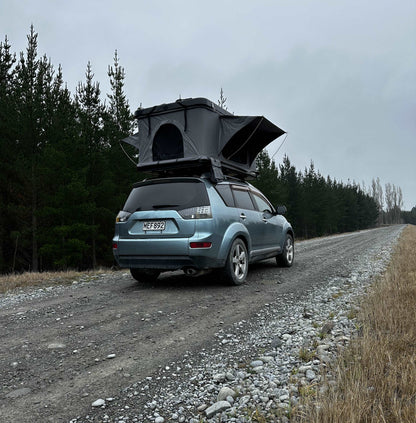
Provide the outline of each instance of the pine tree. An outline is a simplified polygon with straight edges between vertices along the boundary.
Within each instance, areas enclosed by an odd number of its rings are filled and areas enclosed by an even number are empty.
[[[15,171],[14,166],[15,144],[16,136],[14,100],[13,95],[14,65],[16,61],[16,57],[10,51],[11,47],[6,36],[5,41],[0,43],[0,155],[2,162],[0,169],[0,273],[9,269],[7,264],[10,260],[10,248],[6,248],[13,241],[9,238],[8,229],[11,224],[12,214],[10,213],[8,205],[11,204],[12,191],[11,187]]]
[[[106,136],[111,147],[107,152],[107,156],[111,170],[111,178],[114,188],[114,192],[108,205],[113,213],[117,213],[121,208],[124,203],[132,184],[139,176],[135,164],[130,161],[123,151],[120,144],[121,140],[129,135],[133,132],[133,119],[127,99],[124,90],[125,70],[120,65],[117,51],[115,51],[113,66],[108,66],[108,75],[110,79],[111,93],[107,95],[109,102],[107,110],[106,129]],[[129,147],[123,146],[124,150]]]
[[[131,133],[132,127],[132,118],[128,102],[124,90],[125,71],[123,67],[120,66],[117,50],[116,49],[114,57],[114,65],[108,67],[108,75],[110,79],[111,93],[107,95],[109,102],[108,112],[110,120],[114,126],[114,132],[112,138],[110,139],[111,147],[115,145],[116,141],[119,141],[119,137],[126,137]]]
[[[85,83],[79,83],[76,93],[77,118],[80,131],[80,137],[85,150],[87,162],[84,163],[86,176],[86,185],[90,194],[89,209],[88,215],[86,216],[89,221],[91,241],[91,264],[94,269],[97,265],[97,237],[100,238],[98,221],[103,211],[99,202],[101,196],[102,198],[103,178],[106,171],[106,165],[102,153],[108,145],[104,136],[104,125],[105,109],[101,101],[99,83],[94,81],[94,76],[90,62],[88,62],[85,76],[86,78]]]
[[[54,100],[51,96],[54,70],[50,62],[46,57],[38,58],[37,53],[37,35],[32,24],[28,38],[28,46],[25,54],[21,53],[16,69],[15,89],[17,136],[16,146],[17,150],[17,166],[21,183],[20,192],[27,200],[21,207],[21,218],[28,223],[21,227],[22,249],[21,254],[28,267],[33,271],[39,271],[39,233],[38,220],[39,194],[42,184],[39,173],[39,163],[44,149],[48,142],[46,135],[48,126],[50,122],[49,117],[52,112],[50,109],[54,107]]]
[[[218,105],[225,110],[228,110],[228,107],[226,105],[227,98],[224,95],[224,93],[222,88],[221,86],[220,93],[220,97],[218,101]]]

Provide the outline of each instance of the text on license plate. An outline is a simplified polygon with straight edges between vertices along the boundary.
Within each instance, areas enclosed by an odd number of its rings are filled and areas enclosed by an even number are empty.
[[[164,231],[166,226],[166,222],[164,221],[146,221],[148,222],[143,222],[143,231]]]

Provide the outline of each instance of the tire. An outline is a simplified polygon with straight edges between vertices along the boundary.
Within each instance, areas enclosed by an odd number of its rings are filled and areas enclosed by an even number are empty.
[[[295,252],[294,247],[294,243],[293,238],[290,234],[286,234],[286,238],[284,243],[283,250],[282,254],[278,255],[276,258],[277,265],[281,267],[290,267],[293,265],[294,259],[294,254]]]
[[[246,246],[244,242],[239,238],[234,240],[229,252],[224,270],[227,281],[232,285],[240,285],[244,283],[248,272],[248,254]]]
[[[147,269],[140,269],[132,268],[131,267],[130,272],[132,276],[136,281],[144,283],[150,283],[156,281],[159,275],[160,275],[160,271],[159,270]]]

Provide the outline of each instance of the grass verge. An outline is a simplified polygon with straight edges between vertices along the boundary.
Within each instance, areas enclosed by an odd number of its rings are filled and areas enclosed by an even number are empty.
[[[108,271],[102,270],[96,270],[94,271],[88,271],[80,272],[76,271],[54,272],[41,272],[43,273],[28,272],[21,274],[9,274],[0,276],[0,294],[1,294],[18,289],[33,287],[47,287],[57,285],[67,285],[79,280],[86,281],[94,279],[103,273],[108,273]]]
[[[401,236],[390,264],[383,276],[375,283],[363,301],[358,317],[360,324],[359,334],[343,352],[333,370],[337,384],[325,393],[305,402],[297,411],[291,421],[302,422],[360,423],[369,422],[408,423],[416,421],[416,247],[416,226],[407,226]]]

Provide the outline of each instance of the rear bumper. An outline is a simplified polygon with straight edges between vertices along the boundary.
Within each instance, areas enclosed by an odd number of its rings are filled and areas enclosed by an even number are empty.
[[[188,267],[193,267],[199,269],[206,269],[223,267],[226,263],[222,260],[212,259],[213,258],[202,256],[180,256],[168,255],[170,256],[162,255],[119,255],[114,253],[115,258],[120,267],[125,268],[161,269],[162,270],[176,270]]]
[[[149,269],[172,270],[181,269],[185,267],[193,267],[199,269],[204,269],[219,268],[225,266],[225,258],[219,258],[219,239],[211,234],[201,234],[191,238],[157,239],[121,239],[117,235],[113,240],[113,245],[118,246],[113,251],[114,257],[119,266],[125,268],[138,268]],[[212,242],[211,248],[190,248],[190,242],[205,242]]]

